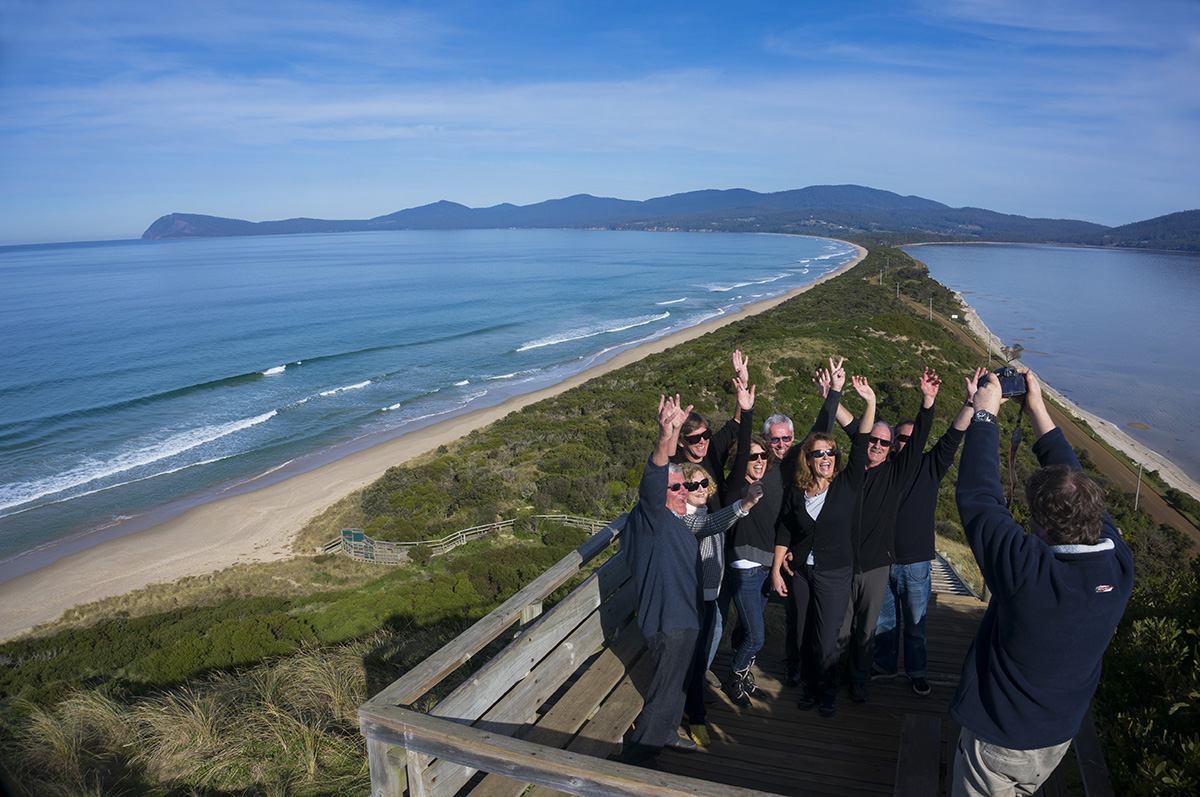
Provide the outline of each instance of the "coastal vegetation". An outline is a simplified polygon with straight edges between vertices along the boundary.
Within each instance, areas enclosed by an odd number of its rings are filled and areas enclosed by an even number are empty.
[[[305,557],[142,591],[141,596],[85,608],[28,638],[0,645],[0,762],[14,786],[28,794],[322,794],[366,790],[367,774],[354,710],[372,693],[415,664],[579,543],[579,531],[526,519],[512,537],[478,541],[445,557],[420,556],[398,569],[352,563],[340,557]],[[609,519],[630,508],[653,437],[657,396],[678,393],[719,426],[735,407],[728,356],[736,348],[749,355],[751,382],[757,385],[756,424],[773,412],[786,412],[804,430],[820,406],[810,375],[829,355],[846,354],[848,373],[867,375],[878,394],[880,417],[894,421],[913,415],[920,400],[915,381],[924,366],[934,367],[945,381],[935,405],[934,439],[945,430],[962,404],[962,377],[987,360],[927,316],[963,314],[954,294],[930,279],[924,267],[897,249],[877,249],[851,271],[773,308],[529,406],[405,465],[393,467],[377,482],[337,503],[305,527],[296,549],[310,551],[348,527],[362,527],[376,539],[421,540],[504,518],[552,511]],[[1117,793],[1191,794],[1200,783],[1195,754],[1200,743],[1197,567],[1186,536],[1133,509],[1132,498],[1095,473],[1105,488],[1111,514],[1136,553],[1138,589],[1109,653],[1096,709]],[[938,494],[937,546],[980,588],[954,503],[955,467]],[[1034,468],[1031,432],[1026,428],[1015,466],[1018,485]],[[1006,404],[1000,423],[1013,429],[1017,408]],[[1023,495],[1017,489],[1013,512],[1024,520]]]

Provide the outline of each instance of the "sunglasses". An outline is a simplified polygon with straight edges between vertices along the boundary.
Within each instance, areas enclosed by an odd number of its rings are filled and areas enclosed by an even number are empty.
[[[870,443],[875,443],[881,447],[886,448],[890,447],[892,441],[888,439],[883,439],[875,436],[871,436],[868,438]]]
[[[902,442],[907,443],[911,439],[911,435],[907,435],[901,434],[896,437],[897,442]]]
[[[752,462],[756,461],[765,460],[769,457],[765,452],[749,453],[748,460]]]
[[[706,430],[702,432],[685,436],[684,439],[688,444],[695,444],[703,440],[709,440],[712,436],[711,430]]]
[[[690,491],[701,489],[707,489],[709,485],[709,479],[703,479],[698,481],[687,481],[683,482],[684,488]]]
[[[787,436],[783,437],[773,437],[768,440],[772,445],[781,444],[790,444],[794,440],[794,436]]]
[[[809,454],[810,457],[815,459],[824,457],[835,458],[838,453],[836,449],[813,449]]]
[[[667,486],[668,491],[673,492],[677,492],[686,487],[685,483],[680,482],[678,483],[672,483]]]

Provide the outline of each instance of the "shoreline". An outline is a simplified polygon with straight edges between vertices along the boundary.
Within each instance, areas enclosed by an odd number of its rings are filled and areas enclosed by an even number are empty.
[[[527,405],[558,394],[596,377],[776,306],[851,269],[867,256],[865,248],[842,240],[856,250],[856,256],[841,268],[780,296],[750,304],[729,314],[622,351],[609,359],[555,384],[395,436],[262,487],[198,504],[162,522],[134,532],[104,540],[0,584],[0,642],[12,639],[40,624],[53,621],[74,606],[134,591],[152,584],[173,582],[184,577],[202,575],[236,565],[276,561],[306,553],[292,550],[294,537],[310,519],[337,501],[377,480],[386,470],[460,438]]]
[[[1123,453],[1135,462],[1139,462],[1149,470],[1155,470],[1167,484],[1200,499],[1200,484],[1189,476],[1175,463],[1152,449],[1136,440],[1114,423],[1084,409],[1051,386],[1043,382],[1043,390],[1075,418],[1087,423],[1095,433],[1109,445]],[[987,326],[976,311],[958,291],[952,291],[965,309],[964,314],[968,327],[989,350],[1002,358],[1003,343]],[[1020,363],[1019,356],[1015,362]]]

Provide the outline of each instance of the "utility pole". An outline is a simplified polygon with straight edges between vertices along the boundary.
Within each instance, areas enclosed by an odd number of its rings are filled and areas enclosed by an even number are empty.
[[[933,320],[932,305],[932,297],[930,297],[929,300],[929,320],[931,321]]]

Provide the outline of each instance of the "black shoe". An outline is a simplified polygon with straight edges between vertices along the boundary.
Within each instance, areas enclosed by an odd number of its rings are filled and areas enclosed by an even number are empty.
[[[788,687],[797,687],[801,682],[801,676],[799,666],[788,665],[786,668],[785,683]]]
[[[872,680],[887,679],[895,678],[898,672],[887,672],[874,666],[871,671],[870,678]]]
[[[816,700],[812,695],[805,690],[798,699],[797,706],[801,711],[808,711],[816,706]]]
[[[856,703],[864,703],[868,701],[867,687],[865,682],[856,681],[851,683],[850,692],[851,700]]]
[[[744,687],[743,674],[735,672],[722,688],[725,693],[734,705],[744,708],[751,706],[751,700]]]
[[[827,701],[822,699],[819,709],[819,715],[823,718],[828,718],[833,717],[836,713],[836,703],[832,700]]]
[[[767,693],[757,686],[751,672],[747,671],[743,683],[743,687],[746,694],[751,698],[764,699],[770,697]]]
[[[917,694],[923,696],[929,695],[931,692],[931,687],[927,680],[921,677],[911,679],[913,691]]]

